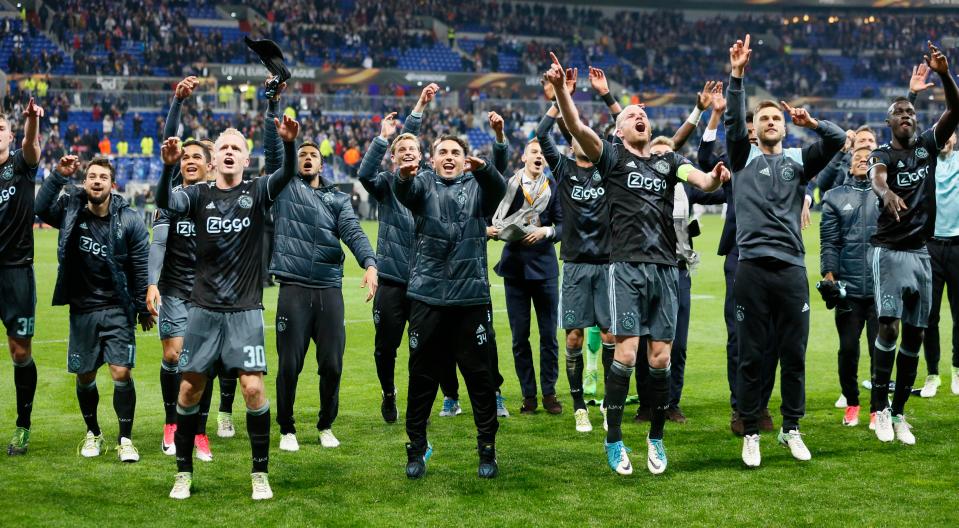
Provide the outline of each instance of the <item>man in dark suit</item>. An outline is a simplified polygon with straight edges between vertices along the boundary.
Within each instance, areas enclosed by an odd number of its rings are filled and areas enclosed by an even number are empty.
[[[532,350],[529,342],[531,319],[530,303],[535,309],[540,337],[540,387],[542,391],[544,408],[551,414],[561,414],[562,407],[556,396],[555,386],[558,376],[558,347],[556,335],[558,311],[558,263],[553,243],[561,237],[562,212],[555,181],[544,174],[546,163],[538,141],[534,139],[526,145],[522,159],[524,167],[513,176],[507,184],[507,191],[488,231],[489,236],[508,241],[494,270],[504,279],[508,315],[511,330],[514,361],[524,399],[520,411],[529,415],[537,409],[537,390]]]

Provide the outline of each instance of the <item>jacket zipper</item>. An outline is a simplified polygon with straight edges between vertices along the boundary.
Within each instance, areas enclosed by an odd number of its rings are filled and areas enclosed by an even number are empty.
[[[867,208],[866,199],[870,191],[860,191],[860,213],[861,235],[863,241],[862,245],[863,257],[862,279],[861,284],[866,288],[862,293],[864,296],[868,290],[868,285],[866,281],[866,275],[869,268],[868,259],[868,241],[866,238],[866,222]]]

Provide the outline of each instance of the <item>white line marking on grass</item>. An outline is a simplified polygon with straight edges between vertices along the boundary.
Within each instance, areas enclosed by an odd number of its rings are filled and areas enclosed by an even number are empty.
[[[32,344],[48,344],[67,343],[69,339],[56,339],[52,340],[32,340]],[[370,318],[362,319],[346,320],[345,323],[348,324],[372,323],[372,315]],[[156,333],[152,332],[136,332],[136,338],[157,337]],[[503,313],[507,311],[504,309],[495,309],[493,313]],[[266,329],[274,329],[275,325],[270,324],[265,326]],[[0,346],[0,347],[7,348],[8,344],[4,341]]]

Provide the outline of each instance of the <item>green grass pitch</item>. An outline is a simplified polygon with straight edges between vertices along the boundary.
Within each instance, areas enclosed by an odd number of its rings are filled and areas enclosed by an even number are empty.
[[[730,433],[725,357],[722,259],[714,254],[722,221],[718,216],[707,216],[697,246],[704,259],[692,282],[694,296],[683,407],[690,420],[684,425],[667,424],[665,442],[671,464],[664,476],[650,476],[642,462],[647,425],[634,425],[630,406],[624,426],[625,442],[635,450],[636,474],[625,478],[612,474],[605,462],[600,412],[592,408],[593,433],[575,433],[564,368],[556,387],[565,407],[563,415],[519,416],[520,395],[515,375],[501,279],[491,275],[500,360],[511,417],[501,421],[497,445],[501,475],[491,482],[476,477],[475,431],[463,385],[464,415],[439,419],[437,403],[429,432],[435,449],[425,480],[411,483],[404,475],[406,343],[400,348],[397,374],[402,422],[387,426],[379,416],[380,393],[373,361],[373,325],[355,260],[348,256],[344,284],[348,336],[339,416],[333,428],[343,446],[329,451],[319,446],[314,425],[318,402],[317,376],[311,352],[300,381],[297,408],[301,452],[279,452],[277,427],[272,429],[270,476],[276,499],[258,504],[250,500],[250,455],[240,396],[235,405],[238,433],[232,440],[212,437],[213,463],[195,462],[194,497],[182,503],[167,498],[175,468],[174,459],[161,453],[162,409],[159,387],[160,344],[155,332],[137,334],[137,367],[133,372],[139,397],[133,438],[143,458],[135,465],[120,464],[113,450],[95,460],[78,457],[77,446],[85,432],[74,392],[74,377],[65,370],[69,309],[49,306],[56,275],[56,230],[37,231],[36,267],[38,302],[34,352],[40,373],[29,454],[0,460],[0,526],[214,525],[423,526],[590,526],[635,525],[691,526],[741,525],[894,526],[957,526],[956,495],[959,448],[956,431],[959,397],[950,394],[947,378],[936,399],[912,397],[907,408],[919,445],[880,444],[864,422],[855,429],[841,426],[841,411],[832,406],[839,393],[834,318],[812,289],[812,326],[807,357],[807,415],[801,424],[814,459],[799,464],[768,434],[762,438],[763,466],[747,471],[740,460],[741,440]],[[12,433],[15,416],[11,363],[0,361],[0,434]],[[99,418],[110,445],[117,432],[109,373],[101,368]],[[268,365],[277,365],[273,325],[278,289],[265,291]],[[818,274],[818,217],[805,233],[811,289]],[[943,371],[948,373],[949,331],[943,330]],[[503,244],[490,243],[489,263],[496,263]],[[770,405],[778,427],[778,387]],[[266,380],[269,398],[275,398],[273,373]],[[375,241],[376,223],[363,224],[371,239]],[[864,349],[860,377],[868,374],[868,359]],[[926,372],[922,363],[918,383]]]

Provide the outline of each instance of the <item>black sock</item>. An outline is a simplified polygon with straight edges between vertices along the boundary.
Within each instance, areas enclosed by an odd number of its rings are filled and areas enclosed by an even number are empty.
[[[260,409],[247,409],[247,429],[250,440],[253,464],[252,468],[252,472],[268,472],[269,454],[270,426],[270,407],[268,401]]]
[[[14,380],[16,393],[17,411],[17,417],[16,426],[30,429],[32,407],[37,385],[37,369],[32,357],[23,363],[18,363],[14,362]]]
[[[609,376],[610,369],[613,361],[615,349],[615,344],[602,343],[602,354],[601,359],[603,367],[604,379],[604,384]]]
[[[222,373],[219,377],[220,395],[220,401],[219,412],[232,413],[233,404],[237,385],[237,377],[225,377]]]
[[[896,361],[896,384],[893,396],[891,411],[893,416],[904,414],[904,407],[910,395],[916,379],[919,360],[918,353],[913,353],[900,348]]]
[[[170,363],[161,360],[160,382],[161,392],[164,407],[165,417],[165,424],[176,424],[176,410],[180,379],[176,362]]]
[[[889,344],[881,342],[877,337],[875,344],[875,376],[871,393],[871,400],[872,406],[878,412],[886,409],[889,405],[888,398],[889,383],[894,362],[895,362],[896,350],[895,343]]]
[[[120,438],[128,438],[132,440],[132,431],[136,401],[136,394],[134,382],[132,378],[125,381],[114,381],[113,405],[119,422],[118,443]]]
[[[668,366],[663,369],[649,368],[649,386],[651,410],[651,425],[649,435],[650,439],[662,440],[663,436],[669,397],[670,367]]]
[[[206,433],[207,425],[212,398],[213,390],[213,379],[208,379],[199,403],[199,419],[196,431],[197,434],[205,435]]]
[[[613,360],[606,383],[606,393],[604,399],[604,405],[607,410],[607,422],[608,426],[607,443],[613,443],[622,440],[622,434],[621,427],[625,401],[627,396],[630,381],[634,368]]]
[[[82,385],[78,378],[76,387],[76,391],[80,409],[88,430],[98,437],[101,433],[97,418],[97,409],[99,401],[99,395],[95,379],[87,385]]]
[[[583,395],[583,378],[584,362],[582,352],[582,348],[575,348],[567,347],[566,352],[566,370],[570,389],[570,393],[573,401],[574,410],[586,409],[586,406]]]
[[[177,405],[177,428],[174,437],[174,442],[176,449],[176,459],[178,472],[193,472],[193,453],[196,430],[199,417],[199,406],[196,405],[186,408]]]

